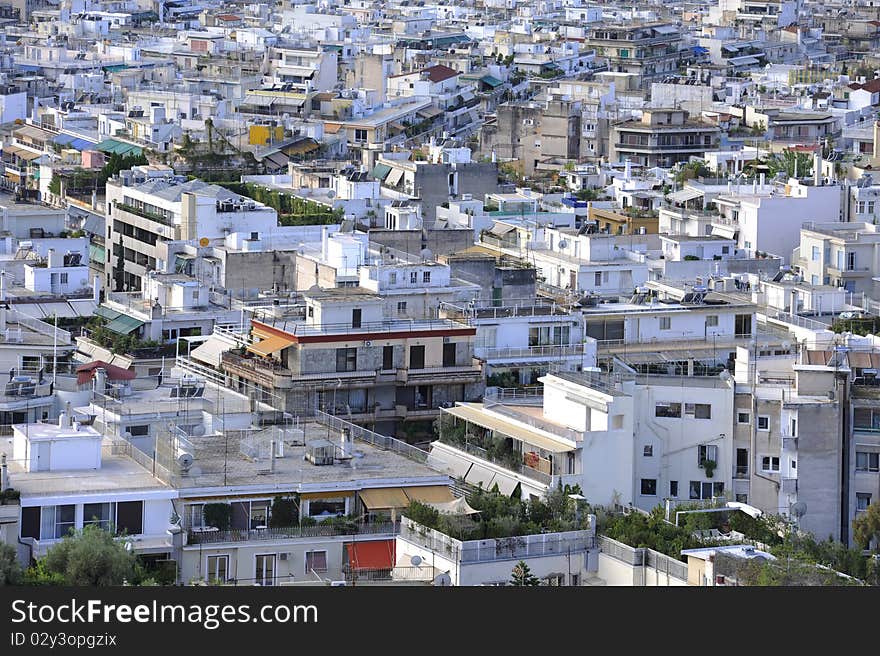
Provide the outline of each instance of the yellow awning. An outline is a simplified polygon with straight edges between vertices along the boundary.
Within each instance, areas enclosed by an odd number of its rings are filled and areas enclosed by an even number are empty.
[[[261,356],[268,356],[291,345],[295,341],[279,336],[271,336],[260,341],[249,345],[247,350]]]
[[[425,503],[445,503],[453,501],[455,498],[448,487],[444,486],[424,486],[420,487],[405,487],[404,491],[409,500]]]
[[[379,509],[400,508],[404,508],[408,506],[410,501],[402,488],[382,488],[378,489],[367,489],[359,491],[360,497],[366,507],[371,510]]]
[[[325,491],[323,492],[303,493],[299,496],[301,500],[327,500],[343,498],[353,496],[354,492],[352,491]]]
[[[482,403],[469,403],[462,405],[457,405],[444,411],[454,416],[480,426],[497,432],[530,445],[538,447],[552,453],[560,453],[574,451],[576,447],[568,445],[561,440],[557,441],[537,432],[536,430],[510,423],[499,417],[483,410]]]

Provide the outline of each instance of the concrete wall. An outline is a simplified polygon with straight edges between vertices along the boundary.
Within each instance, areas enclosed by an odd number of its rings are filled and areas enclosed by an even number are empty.
[[[840,539],[840,516],[841,496],[840,465],[842,450],[839,404],[822,403],[813,405],[798,404],[797,409],[797,453],[790,456],[784,453],[782,457],[797,458],[796,476],[798,480],[796,500],[806,502],[808,511],[800,520],[800,528],[813,533],[819,541],[833,536],[835,540]]]
[[[369,240],[416,256],[420,255],[422,248],[427,247],[435,256],[453,253],[473,247],[474,239],[473,231],[469,229],[436,230],[432,229],[423,230],[391,230],[374,228],[369,231]],[[423,237],[427,232],[427,239]]]

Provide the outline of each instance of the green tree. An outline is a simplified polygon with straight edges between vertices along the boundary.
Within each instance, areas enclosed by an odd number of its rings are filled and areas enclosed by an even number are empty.
[[[16,585],[21,583],[23,578],[23,569],[18,561],[15,548],[7,544],[0,544],[0,586],[5,585]]]
[[[702,176],[707,176],[712,174],[705,161],[699,160],[695,160],[686,163],[681,166],[675,177],[676,182],[681,183],[687,180],[698,178]]]
[[[515,586],[536,586],[540,585],[539,579],[531,573],[529,566],[527,565],[525,561],[519,561],[514,567],[511,573],[510,585]]]
[[[789,177],[803,177],[811,174],[813,166],[813,159],[809,154],[790,150],[786,150],[781,153],[774,154],[766,162],[770,177],[774,176],[779,172],[783,172]]]
[[[853,536],[856,542],[864,549],[870,548],[870,543],[872,538],[878,540],[877,550],[880,551],[880,501],[876,501],[870,504],[865,512],[853,520],[852,524],[854,531]]]
[[[50,549],[43,560],[46,573],[62,576],[66,585],[87,586],[99,586],[120,585],[126,580],[131,580],[135,573],[135,555],[127,550],[122,542],[116,540],[112,533],[95,525],[87,525],[80,531],[69,535]]]

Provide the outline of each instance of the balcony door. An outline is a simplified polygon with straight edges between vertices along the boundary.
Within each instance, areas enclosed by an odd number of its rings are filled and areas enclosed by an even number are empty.
[[[255,583],[262,586],[271,586],[275,585],[275,554],[268,554],[266,555],[256,555],[255,560],[256,564]]]

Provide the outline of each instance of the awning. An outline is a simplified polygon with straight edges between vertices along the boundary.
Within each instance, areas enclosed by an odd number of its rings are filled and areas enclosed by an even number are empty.
[[[490,75],[486,75],[479,79],[480,81],[493,88],[498,87],[504,83],[500,80]]]
[[[512,225],[508,224],[503,224],[495,223],[492,227],[489,232],[495,235],[501,236],[506,234],[516,229],[516,227]]]
[[[15,155],[19,158],[26,161],[31,161],[42,157],[44,153],[36,153],[18,146],[12,145],[12,146],[3,146],[3,154],[7,153]]]
[[[50,317],[54,316],[60,318],[76,318],[80,316],[66,301],[62,302],[40,303],[40,305],[43,310],[46,317]]]
[[[417,111],[416,114],[424,118],[429,119],[436,117],[444,113],[443,111],[433,107],[428,107]]]
[[[94,313],[95,315],[108,320],[111,321],[122,315],[121,313],[112,309],[108,308],[104,306],[100,306],[96,308]]]
[[[101,368],[105,370],[108,380],[114,381],[123,380],[133,380],[136,376],[136,372],[132,370],[122,368],[103,361],[95,361],[90,363],[77,367],[76,371],[77,375],[77,384],[82,385],[89,381],[94,377],[94,373],[97,369]]]
[[[298,155],[318,150],[321,146],[313,139],[307,138],[289,146],[282,148],[285,154],[290,155]]]
[[[493,481],[495,477],[495,472],[484,466],[474,463],[465,477],[465,481],[476,486],[480,486],[484,489],[491,489]]]
[[[121,155],[138,155],[142,154],[143,150],[141,147],[119,141],[115,139],[107,139],[96,145],[96,149],[102,152],[109,153],[115,153]]]
[[[483,411],[481,404],[466,404],[453,406],[445,411],[451,415],[496,432],[552,453],[561,453],[575,451],[574,447],[566,445],[561,441],[557,441],[541,434],[536,430],[510,423],[499,417]]]
[[[144,322],[136,318],[125,315],[121,315],[110,321],[106,326],[107,329],[122,335],[127,335],[144,325]]]
[[[376,570],[393,569],[396,562],[396,540],[390,538],[389,540],[359,541],[347,545],[349,564],[352,570]]]
[[[848,363],[851,368],[858,368],[862,369],[867,368],[872,368],[871,358],[871,354],[867,352],[858,352],[852,351],[848,353]]]
[[[83,224],[83,230],[91,234],[103,237],[105,232],[106,220],[104,216],[99,216],[92,214],[88,214]],[[101,246],[102,250],[105,247]]]
[[[519,483],[514,477],[497,473],[492,485],[497,485],[500,493],[506,496],[511,496]]]
[[[89,260],[97,264],[106,264],[106,249],[104,246],[97,244],[89,244]]]
[[[90,317],[94,315],[98,305],[93,299],[72,299],[67,301],[76,313],[76,316],[83,317]]]
[[[392,170],[384,181],[384,185],[393,187],[399,184],[405,172],[401,169],[392,169]]]
[[[222,359],[222,353],[234,347],[229,343],[213,337],[211,337],[202,344],[190,352],[190,357],[195,360],[208,364],[215,367],[219,367]]]
[[[465,498],[462,497],[446,503],[432,503],[428,504],[442,514],[447,515],[465,515],[476,514],[481,512],[470,507]]]
[[[378,489],[367,489],[359,491],[359,495],[364,504],[369,510],[399,508],[404,508],[408,506],[410,501],[402,488],[380,488]]]
[[[455,498],[449,488],[445,486],[424,486],[422,487],[406,487],[403,490],[410,501],[418,501],[424,503],[445,503],[454,501]]]
[[[426,464],[430,467],[449,474],[457,478],[464,478],[469,470],[472,463],[454,455],[437,449],[432,449],[427,458]]]
[[[712,230],[711,234],[714,236],[720,236],[729,239],[734,239],[738,229],[734,226],[720,225],[714,224],[716,225],[712,225]]]
[[[391,167],[385,164],[377,163],[371,172],[372,177],[380,180],[384,180],[387,175],[391,172]]]
[[[300,494],[300,500],[330,500],[350,497],[354,495],[354,491],[346,490],[338,491],[332,490],[334,491],[313,492]]]
[[[247,348],[247,350],[258,355],[266,357],[295,343],[295,341],[281,336],[274,335],[258,342],[250,344]]]
[[[685,187],[685,188],[667,195],[667,199],[671,202],[681,203],[701,197],[703,193],[691,187]]]

